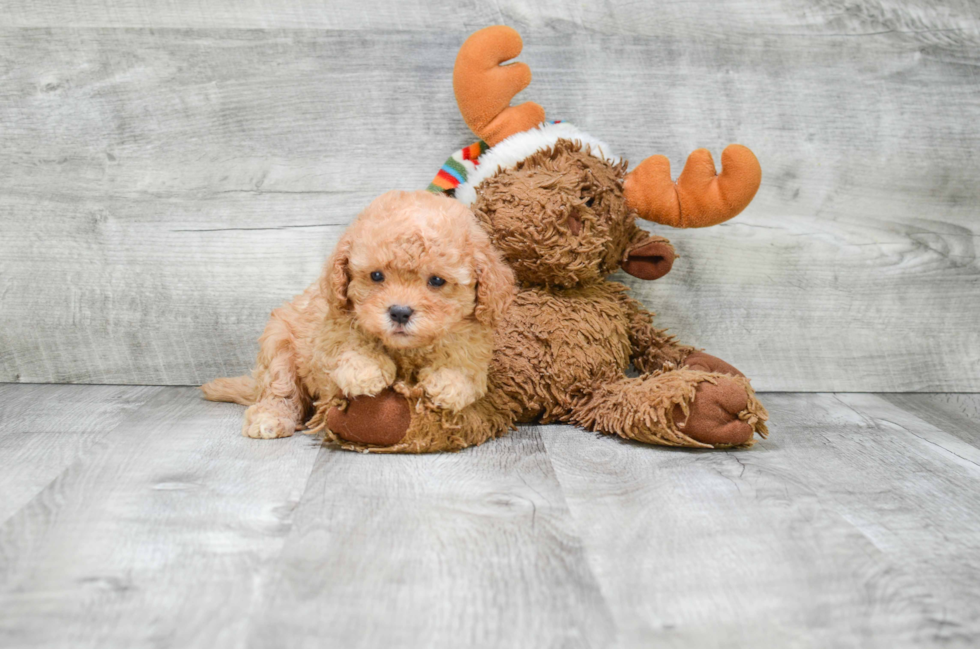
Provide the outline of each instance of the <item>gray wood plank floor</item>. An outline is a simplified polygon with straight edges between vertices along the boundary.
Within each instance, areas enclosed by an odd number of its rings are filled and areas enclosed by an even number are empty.
[[[980,638],[980,401],[977,395],[765,394],[775,424],[773,437],[744,452],[703,452],[651,448],[560,426],[526,427],[507,438],[457,454],[416,457],[377,457],[341,452],[304,435],[268,443],[239,436],[241,407],[203,402],[195,389],[103,386],[0,385],[0,647],[515,647],[784,646],[843,647],[976,646]]]

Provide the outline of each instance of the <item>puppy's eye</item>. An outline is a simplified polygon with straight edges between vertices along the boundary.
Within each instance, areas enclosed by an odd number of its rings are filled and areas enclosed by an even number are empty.
[[[589,208],[593,207],[595,201],[595,197],[594,196],[590,196],[585,202],[585,206]]]
[[[431,276],[428,281],[428,284],[430,287],[437,288],[441,287],[446,284],[446,280],[438,276]]]
[[[384,274],[380,271],[373,271],[370,275],[371,280],[374,282],[379,283],[384,281]]]

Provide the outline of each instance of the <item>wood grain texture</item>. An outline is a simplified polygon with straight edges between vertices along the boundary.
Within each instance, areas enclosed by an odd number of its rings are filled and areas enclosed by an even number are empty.
[[[949,434],[975,447],[980,448],[980,394],[957,393],[953,394],[941,394],[907,394],[881,395],[889,402],[913,415],[931,422]]]
[[[158,392],[159,388],[104,386],[0,385],[0,454],[3,458],[3,487],[0,491],[0,525],[113,430],[120,421]]]
[[[980,19],[972,2],[908,0],[629,3],[465,3],[443,12],[439,5],[367,4],[180,2],[163,5],[123,0],[97,5],[49,1],[7,3],[0,27],[0,369],[0,380],[188,384],[247,370],[268,311],[313,280],[343,225],[373,196],[387,189],[423,187],[449,153],[471,140],[451,100],[451,68],[456,49],[471,29],[501,21],[520,28],[535,81],[524,95],[606,141],[635,164],[651,153],[665,153],[678,168],[689,150],[737,141],[754,148],[763,164],[764,182],[754,204],[733,222],[705,231],[666,231],[682,255],[671,274],[653,285],[631,281],[641,297],[680,338],[728,359],[765,390],[964,391],[980,389],[980,272],[976,258],[980,120]]]
[[[615,439],[590,437],[563,426],[546,427],[541,432],[570,510],[578,522],[590,562],[613,612],[624,646],[973,646],[980,637],[975,611],[980,604],[980,454],[952,435],[874,395],[770,394],[763,396],[774,420],[773,436],[750,450],[724,453],[664,452]]]
[[[156,646],[193,647],[239,646],[247,635],[251,608],[262,599],[268,564],[278,555],[289,529],[292,512],[305,487],[319,444],[302,436],[268,445],[241,437],[241,407],[204,402],[196,389],[167,387],[125,418],[88,453],[77,460],[0,527],[0,646],[143,647]],[[7,472],[0,470],[6,490]]]
[[[648,6],[638,3],[571,3],[566,0],[496,0],[492,2],[431,0],[420,4],[367,0],[355,4],[307,0],[251,0],[246,7],[233,0],[174,0],[163,5],[142,0],[110,0],[89,4],[78,0],[7,0],[0,26],[27,27],[58,27],[69,24],[75,27],[151,28],[238,28],[257,29],[290,28],[351,30],[450,31],[475,30],[491,24],[505,24],[555,33],[565,33],[586,28],[591,32],[700,37],[722,33],[752,36],[764,32],[799,34],[800,28],[823,28],[836,33],[860,35],[885,31],[917,34],[946,43],[980,38],[980,30],[976,30],[976,6],[969,0],[945,0],[937,6],[917,0],[853,1],[831,0],[795,4],[786,0],[727,0],[719,6],[687,1],[669,0]]]
[[[462,453],[415,457],[354,455],[326,447],[321,453],[306,492],[296,512],[294,528],[281,557],[273,595],[255,629],[255,646],[432,647],[610,647],[616,637],[611,616],[592,574],[540,437],[533,428]]]

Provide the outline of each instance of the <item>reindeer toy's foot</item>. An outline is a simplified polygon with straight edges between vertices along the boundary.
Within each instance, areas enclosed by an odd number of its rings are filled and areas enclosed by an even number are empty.
[[[330,407],[325,417],[326,427],[341,440],[356,445],[385,446],[394,446],[402,440],[408,431],[412,417],[409,404],[405,397],[390,389],[386,389],[377,396],[362,396],[351,399],[345,408],[334,406]]]
[[[362,396],[337,404],[323,404],[309,423],[312,432],[324,432],[326,438],[349,450],[379,453],[425,453],[443,451],[457,451],[505,434],[515,426],[516,410],[499,391],[494,391],[458,412],[453,412],[436,405],[419,389],[401,388],[385,390],[376,396]]]
[[[724,361],[704,354],[692,354],[691,364],[660,373],[602,381],[594,386],[588,398],[573,407],[571,421],[589,429],[646,443],[699,448],[745,446],[753,443],[755,434],[765,437],[767,413],[756,398],[748,380]]]
[[[698,384],[694,399],[690,402],[687,416],[680,405],[673,406],[672,417],[679,430],[696,441],[714,446],[742,446],[752,442],[757,431],[764,437],[767,433],[765,422],[768,418],[766,411],[756,399],[743,374],[725,361],[702,352],[694,352],[683,361],[683,367],[710,373],[721,374],[739,378],[717,377],[714,383],[705,381]]]

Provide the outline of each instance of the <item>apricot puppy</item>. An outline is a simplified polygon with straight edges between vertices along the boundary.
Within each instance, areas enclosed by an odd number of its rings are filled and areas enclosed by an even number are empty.
[[[483,396],[487,389],[487,371],[493,348],[493,327],[515,294],[514,277],[468,208],[455,200],[425,192],[390,192],[375,199],[347,229],[318,281],[293,300],[273,312],[261,338],[257,364],[251,376],[217,379],[201,387],[208,400],[236,402],[248,406],[242,433],[249,437],[267,439],[289,436],[304,426],[313,404],[377,394],[398,383],[420,387],[435,406],[458,412]]]

